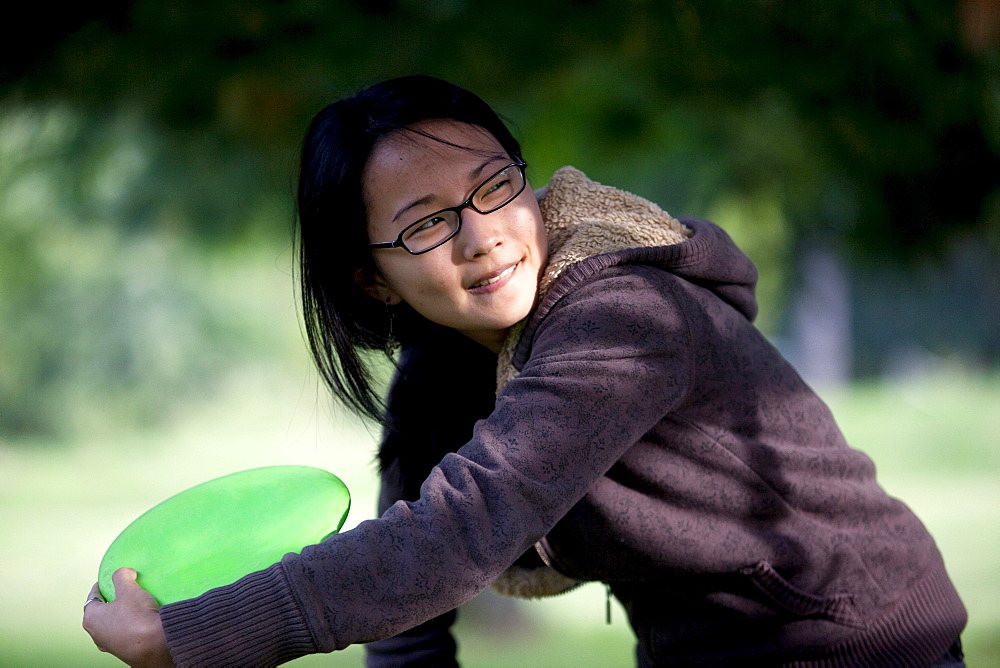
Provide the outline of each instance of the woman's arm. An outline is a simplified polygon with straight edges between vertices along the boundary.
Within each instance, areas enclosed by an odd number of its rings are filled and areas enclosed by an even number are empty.
[[[373,641],[365,646],[366,664],[369,668],[436,667],[446,668],[457,665],[457,646],[450,630],[457,616],[454,609],[387,639]],[[408,485],[403,473],[404,465],[397,456],[382,472],[378,512],[379,516],[398,500],[414,500],[419,497],[419,480]],[[386,433],[386,440],[395,441],[406,438],[404,433]],[[410,440],[409,446],[418,446],[422,444]],[[410,481],[414,472],[407,466]],[[429,468],[423,471],[423,478],[429,473]],[[402,445],[397,442],[391,445]]]
[[[658,270],[639,268],[609,270],[566,295],[535,331],[532,353],[520,376],[508,385],[489,418],[478,423],[471,441],[455,453],[446,455],[423,484],[419,501],[395,503],[380,519],[364,523],[319,545],[285,557],[281,563],[193,600],[165,606],[160,612],[171,651],[179,663],[266,663],[387,637],[448,611],[478,593],[554,525],[623,454],[685,396],[692,369],[692,343],[683,311],[673,296],[670,277]]]

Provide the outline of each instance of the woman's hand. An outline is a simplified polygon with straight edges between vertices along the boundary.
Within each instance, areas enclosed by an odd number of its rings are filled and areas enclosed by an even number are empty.
[[[98,585],[94,584],[84,608],[83,628],[90,634],[99,649],[112,654],[131,666],[146,667],[173,666],[173,661],[169,653],[158,611],[159,607],[154,598],[136,583],[137,572],[129,567],[116,570],[112,577],[115,590],[115,600],[111,602],[101,600]]]

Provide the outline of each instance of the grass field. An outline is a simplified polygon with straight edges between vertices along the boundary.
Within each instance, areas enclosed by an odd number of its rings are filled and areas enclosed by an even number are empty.
[[[0,599],[0,666],[97,666],[121,664],[96,650],[80,627],[81,608],[105,547],[128,522],[151,505],[188,486],[225,473],[261,465],[296,462],[324,467],[341,475],[355,499],[347,528],[373,515],[375,486],[371,463],[373,436],[354,422],[331,415],[318,396],[305,361],[297,375],[257,372],[232,380],[232,389],[219,399],[191,409],[165,429],[149,433],[104,429],[74,443],[0,444],[0,561],[3,577]],[[935,536],[971,615],[965,638],[968,666],[1000,666],[1000,376],[944,371],[904,381],[859,385],[827,397],[850,440],[875,458],[883,486],[915,509]],[[471,602],[458,630],[464,666],[602,666],[631,664],[632,638],[621,609],[614,610],[612,625],[605,625],[604,589],[596,584],[542,603],[517,604],[485,598]],[[341,653],[299,659],[299,665],[360,666],[359,647]]]

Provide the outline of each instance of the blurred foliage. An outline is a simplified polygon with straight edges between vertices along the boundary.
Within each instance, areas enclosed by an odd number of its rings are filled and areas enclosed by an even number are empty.
[[[162,145],[163,137],[138,115],[87,116],[61,104],[35,109],[6,103],[0,113],[0,435],[27,433],[68,435],[112,418],[137,423],[155,422],[170,413],[170,398],[198,398],[211,390],[231,367],[253,356],[282,348],[274,330],[262,326],[258,311],[241,302],[261,295],[258,276],[256,293],[246,291],[238,269],[275,261],[274,244],[262,246],[263,260],[255,260],[252,246],[242,241],[231,248],[220,243],[210,255],[189,239],[191,224],[174,204],[173,188],[184,188],[190,174],[174,168]],[[252,208],[269,227],[275,219],[288,219],[288,211]],[[210,200],[195,215],[236,218],[233,211],[214,210]],[[242,231],[249,237],[262,224],[243,210]],[[289,256],[284,277],[291,273]]]
[[[68,101],[103,111],[123,104],[138,108],[174,131],[171,143],[200,137],[200,151],[229,153],[237,144],[262,151],[282,170],[310,115],[332,99],[385,76],[418,71],[436,73],[470,87],[509,113],[525,132],[530,158],[549,169],[566,160],[603,175],[642,179],[633,159],[656,152],[669,180],[698,182],[697,187],[649,183],[647,189],[678,206],[705,208],[695,192],[776,190],[795,228],[834,226],[867,246],[905,250],[938,248],[955,229],[981,224],[983,198],[994,191],[1000,167],[998,52],[1000,8],[988,1],[903,0],[778,3],[771,0],[508,2],[501,8],[481,0],[288,1],[234,0],[159,2],[89,4],[62,18],[39,6],[35,11],[36,49],[21,47],[9,62],[3,90],[38,100]],[[677,160],[699,154],[693,175],[672,175],[688,167]],[[189,200],[202,201],[196,188]]]
[[[433,73],[471,88],[508,117],[524,146],[535,186],[563,164],[574,164],[594,178],[650,197],[676,215],[710,216],[726,227],[761,269],[762,330],[776,334],[802,246],[822,244],[873,268],[866,276],[882,282],[905,266],[938,267],[956,256],[955,243],[980,245],[980,272],[1000,258],[1000,4],[994,0],[907,0],[780,3],[770,0],[508,2],[500,5],[479,0],[239,0],[84,2],[58,10],[28,4],[20,21],[5,21],[0,84],[0,435],[73,429],[60,407],[67,392],[98,398],[130,415],[157,414],[165,397],[196,391],[226,368],[261,353],[266,335],[238,315],[229,320],[201,267],[263,247],[278,253],[290,243],[292,185],[297,145],[312,114],[329,102],[384,77],[414,72]],[[979,305],[985,328],[998,310],[995,297]],[[996,336],[987,344],[971,343],[988,361],[995,361]],[[943,335],[940,351],[963,350],[967,342]]]

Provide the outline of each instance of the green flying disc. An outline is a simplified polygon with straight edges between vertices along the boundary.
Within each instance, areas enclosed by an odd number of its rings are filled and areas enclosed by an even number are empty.
[[[169,498],[144,513],[125,528],[109,547],[100,564],[98,583],[102,595],[108,602],[114,599],[113,572],[122,566],[137,570],[137,582],[162,605],[199,596],[210,589],[232,583],[246,575],[274,564],[286,553],[297,552],[338,532],[346,518],[350,505],[349,491],[340,479],[327,471],[305,466],[284,465],[259,468],[231,474],[198,485]]]

